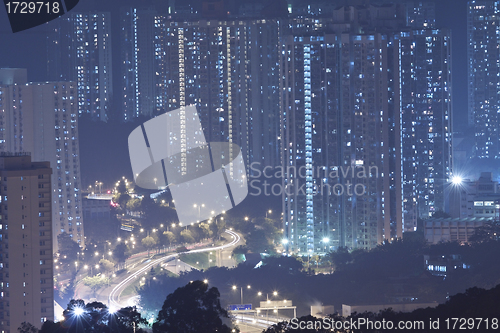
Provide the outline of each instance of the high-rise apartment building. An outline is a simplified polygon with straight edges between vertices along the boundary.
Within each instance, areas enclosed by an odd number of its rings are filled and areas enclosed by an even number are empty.
[[[285,235],[289,250],[300,253],[325,251],[340,246],[370,248],[383,241],[402,236],[402,232],[416,230],[417,218],[427,218],[437,211],[445,211],[445,193],[451,170],[451,38],[449,30],[435,28],[434,5],[422,2],[410,2],[405,5],[393,4],[346,6],[333,9],[331,18],[313,17],[319,13],[298,14],[290,22],[284,49],[283,116],[283,167],[291,167],[292,171],[285,174],[283,186],[293,188],[303,186],[304,191],[284,193],[283,198]],[[334,187],[345,190],[348,183],[362,185],[366,191],[362,197],[352,194],[325,193],[325,188]],[[345,170],[363,170],[367,172],[377,170],[379,179],[368,177],[360,181],[356,171],[350,173]],[[323,174],[317,172],[316,167],[324,168]]]
[[[342,33],[304,36],[288,35],[283,48],[284,66],[282,125],[283,147],[284,151],[283,166],[285,173],[283,187],[284,225],[287,247],[290,251],[303,254],[316,252],[323,253],[341,246],[370,249],[385,240],[402,236],[401,152],[398,85],[399,81],[398,62],[389,61],[398,56],[398,49],[390,46],[386,35]]]
[[[52,208],[53,236],[56,241],[58,234],[66,231],[80,246],[84,246],[84,237],[83,232],[79,145],[78,140],[78,120],[77,85],[73,82],[54,82],[38,83],[14,82],[9,85],[0,85],[0,152],[30,152],[34,161],[49,161],[53,167],[52,184]],[[9,77],[14,77],[12,69],[0,69],[0,77],[7,77],[7,73],[11,73]],[[58,245],[55,240],[53,250],[57,251]]]
[[[416,231],[418,218],[426,219],[438,211],[445,211],[445,199],[449,184],[452,169],[452,149],[451,144],[452,138],[451,121],[452,115],[451,86],[451,38],[449,30],[431,28],[427,29],[408,30],[399,34],[400,61],[401,85],[402,143],[404,203],[404,231]]]
[[[212,142],[232,142],[238,144],[242,149],[247,167],[253,162],[257,162],[254,168],[279,164],[279,123],[280,101],[279,87],[280,73],[280,57],[279,50],[280,20],[237,20],[231,21],[205,20],[182,22],[173,21],[159,16],[155,21],[155,61],[159,75],[157,83],[156,109],[168,111],[189,105],[196,105],[207,141]]]
[[[500,107],[499,97],[500,91],[500,52],[498,46],[500,42],[500,1],[469,1],[467,17],[468,49],[467,48],[468,61],[469,125],[474,125],[475,137],[475,157],[500,159],[500,117],[498,111]]]
[[[152,8],[145,8],[125,7],[120,9],[121,35],[121,71],[123,90],[121,91],[122,99],[120,120],[125,121],[130,121],[141,115],[145,116],[149,118],[161,112],[156,109],[156,100],[157,92],[156,85],[162,76],[162,72],[158,72],[157,63],[157,57],[159,50],[155,50],[156,43],[159,39],[159,36],[155,36],[155,27],[158,23],[157,12]]]
[[[49,162],[32,162],[28,153],[0,153],[0,296],[0,332],[10,333],[17,332],[22,322],[28,322],[40,328],[42,323],[47,320],[54,320],[54,303],[52,241],[51,206],[51,170]]]
[[[53,31],[48,37],[47,42],[49,79],[55,81],[73,81],[77,83],[77,105],[79,114],[90,114],[94,120],[108,121],[113,95],[111,20],[111,14],[107,12],[76,13],[72,12],[51,23]]]

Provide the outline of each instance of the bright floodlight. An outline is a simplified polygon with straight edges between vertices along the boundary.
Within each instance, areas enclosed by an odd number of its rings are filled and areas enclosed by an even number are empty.
[[[117,312],[117,309],[115,307],[111,307],[108,309],[108,313],[111,314],[113,314]]]
[[[463,181],[462,177],[458,176],[453,176],[452,179],[452,183],[455,185],[460,185]]]
[[[76,316],[80,316],[83,315],[84,311],[84,309],[82,308],[78,307],[74,309],[74,313]]]
[[[284,244],[288,244],[289,240],[288,242],[288,239],[283,239],[282,242]]]
[[[322,241],[324,242],[322,243],[328,243],[329,242],[329,238],[325,237],[325,239],[324,237]]]

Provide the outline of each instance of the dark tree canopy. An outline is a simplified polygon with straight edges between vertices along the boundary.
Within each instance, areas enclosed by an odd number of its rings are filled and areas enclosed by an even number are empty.
[[[201,333],[229,333],[233,330],[223,322],[225,320],[229,321],[229,315],[227,311],[221,307],[219,298],[220,294],[217,288],[213,287],[209,289],[207,283],[197,280],[175,290],[172,294],[168,295],[158,315],[157,321],[153,325],[153,333]]]
[[[63,314],[64,320],[56,323],[49,321],[44,322],[39,333],[134,333],[145,333],[145,331],[138,326],[142,325],[146,325],[147,321],[137,311],[135,307],[129,307],[123,308],[117,311],[110,311],[107,306],[99,302],[93,302],[85,304],[84,300],[71,300]],[[28,333],[36,333],[29,331],[21,331]],[[25,325],[24,328],[30,328]]]
[[[291,273],[298,273],[302,270],[303,266],[302,262],[297,258],[296,257],[276,256],[267,256],[263,261],[264,265],[272,266],[276,268],[280,268],[285,270]]]
[[[59,258],[60,262],[66,264],[74,262],[78,257],[78,252],[80,251],[80,247],[77,242],[75,242],[69,234],[64,232],[57,236],[59,247]]]
[[[118,243],[112,252],[113,258],[119,262],[120,263],[124,263],[129,256],[129,251],[127,245],[123,242]]]

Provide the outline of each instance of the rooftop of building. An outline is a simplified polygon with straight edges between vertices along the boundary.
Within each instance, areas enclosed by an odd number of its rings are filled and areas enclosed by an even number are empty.
[[[463,222],[490,222],[494,220],[490,217],[469,217],[461,218],[443,217],[431,218],[433,217],[430,218],[424,221],[426,225],[427,223],[442,222],[458,222],[456,223]]]

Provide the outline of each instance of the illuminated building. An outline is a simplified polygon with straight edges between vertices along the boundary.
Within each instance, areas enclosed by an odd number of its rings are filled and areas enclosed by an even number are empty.
[[[42,323],[47,320],[54,320],[54,301],[52,239],[51,208],[51,170],[49,162],[32,162],[29,153],[2,153],[0,155],[0,269],[0,332],[16,332],[22,322],[28,322],[40,328]]]
[[[73,81],[77,83],[78,114],[90,114],[93,120],[107,121],[109,117],[110,106],[113,96],[113,83],[111,27],[111,14],[104,12],[76,13],[71,12],[54,22],[53,31],[48,36],[48,71],[50,80],[59,81]]]
[[[498,47],[500,40],[500,3],[496,1],[469,1],[467,17],[468,49],[467,48],[468,61],[469,115],[468,124],[474,126],[475,136],[475,157],[500,159],[500,119],[498,111],[500,106],[498,97],[500,93],[500,55]]]
[[[59,82],[29,83],[20,80],[16,82],[10,79],[9,85],[0,85],[0,152],[30,152],[33,161],[49,161],[53,169],[52,180],[52,206],[53,238],[57,240],[57,235],[63,232],[68,233],[80,246],[84,246],[84,236],[83,232],[80,164],[78,132],[78,107],[76,101],[76,84],[72,82]],[[0,69],[0,77],[5,76],[13,69]],[[58,245],[55,241],[53,251],[57,251]],[[24,70],[16,68],[18,72]]]

